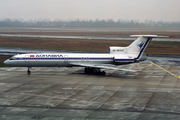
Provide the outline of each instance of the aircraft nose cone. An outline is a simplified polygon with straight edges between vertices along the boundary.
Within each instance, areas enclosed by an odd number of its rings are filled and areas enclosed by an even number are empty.
[[[9,60],[5,60],[7,61],[4,61],[4,64],[9,64]]]

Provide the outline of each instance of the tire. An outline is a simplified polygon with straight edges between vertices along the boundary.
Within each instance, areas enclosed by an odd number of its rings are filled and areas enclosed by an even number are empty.
[[[27,71],[28,74],[31,74],[31,71]]]

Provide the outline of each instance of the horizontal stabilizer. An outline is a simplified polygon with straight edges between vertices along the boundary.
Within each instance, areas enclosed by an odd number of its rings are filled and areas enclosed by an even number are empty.
[[[173,36],[164,36],[152,35],[130,35],[130,37],[137,37],[150,38],[171,38]]]

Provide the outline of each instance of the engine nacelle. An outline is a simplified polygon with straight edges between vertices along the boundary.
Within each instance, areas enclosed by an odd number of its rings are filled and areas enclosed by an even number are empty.
[[[127,53],[127,48],[125,47],[109,47],[109,53],[112,54],[123,54]]]

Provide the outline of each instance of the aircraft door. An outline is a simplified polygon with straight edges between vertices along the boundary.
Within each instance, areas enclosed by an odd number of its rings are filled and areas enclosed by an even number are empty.
[[[89,60],[89,58],[87,57],[82,57],[81,60],[83,62],[88,62]]]
[[[25,57],[25,62],[28,63],[29,63],[29,56],[27,54]]]
[[[67,64],[68,60],[68,55],[64,55],[64,62],[66,62]]]
[[[82,57],[81,61],[84,61],[85,59],[86,58]]]

